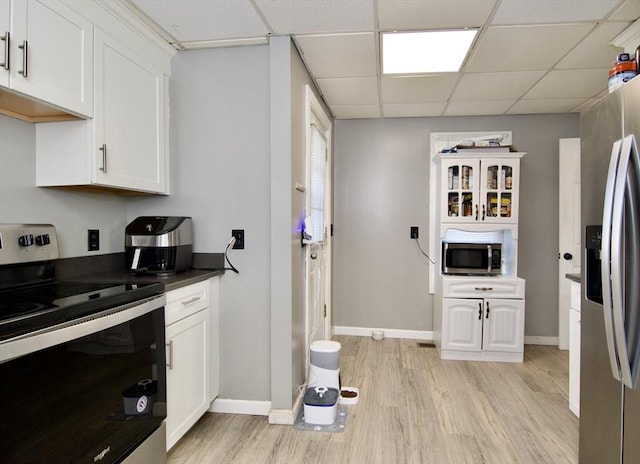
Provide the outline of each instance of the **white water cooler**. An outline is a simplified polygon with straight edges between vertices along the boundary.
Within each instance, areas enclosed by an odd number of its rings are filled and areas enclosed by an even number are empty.
[[[316,387],[320,386],[330,388],[334,388],[340,391],[340,379],[339,354],[341,347],[340,343],[335,341],[321,340],[312,342],[310,346],[310,359],[308,387]]]

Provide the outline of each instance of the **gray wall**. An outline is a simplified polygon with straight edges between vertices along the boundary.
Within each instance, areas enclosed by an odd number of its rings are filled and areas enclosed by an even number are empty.
[[[221,278],[220,299],[221,398],[270,401],[270,232],[270,201],[269,46],[247,47],[179,52],[172,62],[171,105],[171,196],[133,199],[128,203],[127,214],[130,219],[145,214],[192,216],[194,224],[194,247],[196,252],[222,252],[230,238],[231,229],[245,229],[245,250],[230,250],[229,258],[241,273],[228,272]]]
[[[245,229],[246,249],[229,252],[229,258],[240,271],[238,275],[228,272],[223,276],[220,289],[221,365],[220,398],[272,401],[272,408],[290,409],[304,379],[304,261],[296,226],[304,208],[304,198],[294,193],[295,180],[304,182],[304,134],[305,85],[312,82],[289,37],[273,37],[269,46],[262,46],[180,52],[172,61],[171,116],[172,196],[130,199],[127,210],[128,219],[144,214],[176,214],[193,216],[196,252],[217,252],[223,250],[230,237],[231,229]]]
[[[489,117],[413,118],[374,120],[339,120],[335,122],[334,179],[334,325],[352,327],[374,327],[432,331],[433,296],[428,293],[428,263],[410,238],[409,226],[420,226],[420,240],[424,250],[428,250],[428,229],[430,132],[447,132],[511,130],[516,148],[527,153],[521,162],[521,173],[518,274],[526,280],[526,335],[557,337],[558,251],[558,138],[579,137],[579,119],[577,114],[564,115],[532,115]]]
[[[0,223],[51,223],[56,227],[59,240],[61,257],[72,257],[123,251],[124,237],[124,228],[126,224],[125,201],[122,197],[52,189],[48,188],[39,188],[35,186],[35,124],[0,115]],[[87,252],[87,232],[88,228],[101,230],[101,248],[99,252]]]

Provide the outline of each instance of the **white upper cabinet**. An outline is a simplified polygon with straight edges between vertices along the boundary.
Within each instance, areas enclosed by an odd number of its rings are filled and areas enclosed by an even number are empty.
[[[94,21],[93,54],[94,97],[95,107],[94,117],[88,120],[42,123],[36,124],[36,185],[43,187],[60,187],[124,193],[169,193],[169,162],[168,127],[170,62],[173,55],[148,38],[142,36],[143,29],[134,29],[119,20],[125,13],[117,10],[115,15],[108,14],[93,1],[69,3]],[[109,7],[117,7],[117,3],[108,3]]]
[[[97,157],[95,179],[96,184],[160,193],[166,192],[165,172],[167,167],[165,147],[165,107],[165,77],[163,73],[132,52],[114,38],[96,29],[95,34],[95,67],[96,87],[102,91],[96,95],[95,130],[95,143],[94,152]]]
[[[80,116],[93,117],[93,24],[58,0],[0,0],[0,34],[3,38],[0,54],[0,85],[13,91]]]
[[[0,86],[7,87],[9,86],[9,71],[8,71],[10,64],[9,52],[10,44],[10,14],[11,10],[10,5],[10,0],[0,0],[0,81]]]
[[[440,199],[441,223],[462,224],[518,224],[520,158],[523,154],[509,153],[504,155],[493,156],[489,154],[480,156],[447,154],[440,157]]]

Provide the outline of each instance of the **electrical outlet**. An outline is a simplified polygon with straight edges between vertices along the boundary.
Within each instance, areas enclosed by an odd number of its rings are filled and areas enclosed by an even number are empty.
[[[99,240],[99,230],[95,229],[89,229],[88,232],[88,251],[95,251],[99,250],[100,245]]]
[[[232,248],[235,249],[244,249],[245,247],[244,229],[233,229],[231,235],[236,238],[236,242],[234,244]]]
[[[419,237],[419,227],[417,226],[411,226],[410,229],[410,238],[413,239],[418,239]]]

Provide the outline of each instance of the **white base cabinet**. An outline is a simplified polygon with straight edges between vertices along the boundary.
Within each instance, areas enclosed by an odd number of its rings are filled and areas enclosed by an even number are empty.
[[[166,331],[167,395],[167,450],[171,448],[197,421],[208,409],[218,390],[217,367],[218,363],[217,302],[217,293],[218,277],[207,281],[196,283],[167,293],[167,303],[165,309]]]
[[[524,350],[524,280],[517,278],[498,278],[442,277],[442,285],[441,304],[436,307],[439,316],[441,333],[435,337],[437,346],[443,359],[500,361],[509,362],[522,362]]]
[[[570,409],[575,415],[579,417],[580,403],[580,360],[581,338],[581,284],[576,282],[571,282],[571,302],[569,314],[569,405]]]

